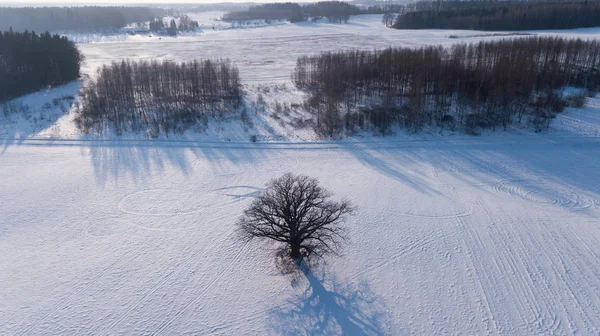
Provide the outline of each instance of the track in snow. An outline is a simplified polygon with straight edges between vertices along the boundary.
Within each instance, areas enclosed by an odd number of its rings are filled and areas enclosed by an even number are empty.
[[[515,180],[511,181],[503,180],[492,186],[496,192],[505,193],[525,200],[547,205],[556,205],[574,210],[583,211],[595,207],[599,201],[581,194],[568,190],[555,189],[544,184],[526,180]]]

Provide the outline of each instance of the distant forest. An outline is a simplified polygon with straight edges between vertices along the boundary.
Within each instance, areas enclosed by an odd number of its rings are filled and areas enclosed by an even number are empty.
[[[78,116],[76,122],[83,131],[102,133],[109,129],[104,126],[111,125],[118,135],[125,131],[146,132],[155,137],[162,133],[182,132],[192,125],[206,123],[208,115],[217,116],[236,111],[241,103],[241,89],[238,69],[227,61],[204,60],[179,63],[168,61],[143,61],[133,62],[129,61],[117,62],[102,67],[94,80],[87,84],[80,94],[80,100],[77,108]]]
[[[554,29],[567,29],[600,26],[600,1],[568,1],[560,2],[520,1],[443,1],[445,2],[418,3],[413,6],[412,10],[398,16],[392,28],[401,29],[458,29],[481,30],[531,30]]]
[[[79,78],[80,74],[80,65],[82,61],[82,57],[74,43],[63,37],[52,35],[48,32],[38,35],[32,32],[19,32],[9,31],[0,33],[0,102],[5,101],[50,86],[60,85]]]
[[[292,22],[298,22],[305,21],[309,18],[317,18],[324,17],[335,23],[348,22],[350,15],[357,15],[362,13],[360,8],[345,2],[335,1],[322,1],[316,3],[302,4],[287,2],[289,3],[276,3],[253,6],[244,11],[231,12],[224,15],[223,19],[227,21],[271,20],[286,20]]]
[[[583,88],[595,92],[600,84],[600,42],[548,37],[532,37],[456,45],[451,47],[393,48],[380,51],[351,51],[333,52],[299,58],[293,77],[298,88],[304,89],[309,93],[304,105],[317,116],[317,131],[329,136],[345,131],[360,129],[373,129],[385,135],[392,125],[399,125],[416,132],[426,125],[438,125],[451,128],[459,126],[474,134],[483,128],[507,127],[510,123],[524,120],[532,123],[537,131],[549,125],[551,119],[566,106],[583,106],[586,96],[582,94],[564,98],[555,90],[568,86]]]
[[[165,11],[159,8],[137,7],[110,7],[86,6],[84,7],[36,7],[14,8],[8,7],[0,8],[0,30],[7,30],[11,28],[16,31],[22,31],[26,30],[39,32],[48,31],[54,32],[67,30],[74,31],[83,31],[103,29],[117,29],[133,23],[150,21],[152,18],[165,16]]]
[[[173,18],[169,23],[170,24],[165,24],[164,18],[159,17],[152,19],[149,23],[149,31],[156,33],[165,33],[171,36],[175,36],[179,32],[192,31],[199,27],[199,23],[196,21],[191,19],[188,15],[184,14],[178,15],[179,21],[179,26]]]

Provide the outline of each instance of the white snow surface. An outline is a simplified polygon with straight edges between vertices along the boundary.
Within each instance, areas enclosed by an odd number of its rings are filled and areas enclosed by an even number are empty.
[[[220,17],[221,13],[209,12],[190,16],[201,23],[201,32],[186,34],[174,37],[137,35],[133,36],[122,35],[120,40],[81,44],[79,46],[86,58],[84,70],[92,74],[101,65],[114,60],[129,59],[162,59],[179,60],[228,58],[239,67],[241,76],[245,83],[268,83],[289,81],[298,56],[316,54],[327,51],[362,49],[382,49],[390,47],[418,47],[426,45],[448,45],[502,37],[484,37],[468,38],[469,36],[502,33],[494,32],[459,30],[401,30],[386,28],[381,22],[381,15],[362,15],[351,17],[349,24],[332,24],[324,22],[276,23],[267,26],[231,27],[231,23],[213,20]],[[600,29],[594,28],[582,29],[528,32],[539,35],[555,35],[569,37],[600,38]],[[452,35],[465,38],[448,38]],[[215,23],[215,30],[209,27]]]
[[[525,126],[474,137],[453,134],[403,134],[386,138],[359,136],[340,141],[317,141],[308,130],[297,137],[265,115],[255,115],[253,128],[245,131],[238,121],[222,121],[200,135],[150,139],[137,135],[95,137],[79,135],[72,124],[72,113],[56,115],[61,107],[42,108],[47,101],[76,93],[78,82],[16,99],[32,108],[28,120],[0,114],[0,335],[438,335],[453,334],[476,335],[598,335],[600,328],[600,99],[591,98],[584,109],[569,109],[557,116],[548,132],[533,135]],[[264,93],[266,101],[300,102],[302,93],[292,90],[289,75],[297,55],[338,48],[363,48],[457,42],[445,36],[458,32],[439,31],[403,32],[377,27],[378,16],[354,17],[349,25],[313,24],[218,30],[168,40],[128,38],[124,41],[83,44],[87,72],[112,59],[230,57],[239,67],[250,94]],[[286,172],[315,176],[338,197],[351,199],[359,211],[347,222],[351,239],[340,257],[330,257],[309,274],[292,277],[277,270],[269,243],[242,243],[235,235],[235,222],[243,210],[263,189],[267,181]],[[247,136],[253,131],[270,141],[250,143]],[[590,30],[561,32],[565,35],[596,36]]]
[[[507,137],[399,141],[390,139],[320,143],[235,143],[146,140],[27,140],[3,146],[0,163],[0,335],[135,335],[344,334],[427,335],[450,334],[569,334],[594,335],[600,328],[600,137],[518,135]],[[338,197],[349,198],[359,211],[348,223],[351,240],[342,257],[331,257],[308,277],[294,280],[277,272],[269,244],[242,243],[235,236],[235,220],[270,179],[286,172],[314,175]]]

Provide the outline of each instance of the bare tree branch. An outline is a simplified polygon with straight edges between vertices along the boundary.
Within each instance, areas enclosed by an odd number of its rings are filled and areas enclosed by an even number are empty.
[[[310,257],[321,257],[327,254],[339,254],[339,250],[343,242],[347,241],[347,231],[343,224],[349,215],[355,212],[354,208],[348,200],[337,202],[331,200],[332,193],[320,187],[317,179],[302,175],[295,175],[288,173],[269,182],[267,190],[246,209],[238,222],[238,226],[241,236],[246,239],[258,238],[271,240],[281,243],[281,248],[287,256],[298,263],[303,259],[310,259]]]

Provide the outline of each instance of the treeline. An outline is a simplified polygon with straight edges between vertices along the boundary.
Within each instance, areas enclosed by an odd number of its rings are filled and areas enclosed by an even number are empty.
[[[134,62],[128,61],[116,62],[104,66],[99,70],[95,80],[91,81],[82,91],[77,109],[78,115],[76,122],[83,131],[88,132],[93,131],[101,133],[108,129],[115,130],[117,134],[127,131],[144,131],[155,137],[162,133],[181,132],[191,125],[206,119],[207,115],[220,115],[232,110],[236,110],[241,102],[241,93],[238,69],[227,61],[204,60],[179,63],[168,61],[144,61]]]
[[[181,14],[178,18],[179,18],[179,22],[177,26],[177,30],[183,32],[187,31],[191,31],[199,27],[199,23],[195,20],[191,19],[192,18],[185,14]]]
[[[34,7],[14,8],[8,7],[0,8],[0,30],[7,30],[11,28],[16,31],[30,30],[37,31],[83,31],[103,29],[117,29],[132,23],[138,23],[150,21],[152,18],[165,15],[164,10],[158,8],[140,7],[110,7],[86,6],[84,7]]]
[[[428,11],[437,11],[453,9],[482,8],[491,8],[508,5],[524,5],[542,2],[549,2],[553,0],[529,0],[525,1],[521,0],[424,0],[413,2],[402,5],[403,9],[403,12]],[[570,0],[573,1],[586,1],[584,0]]]
[[[549,125],[549,120],[569,103],[581,106],[586,97],[569,97],[567,102],[555,91],[566,86],[573,86],[595,91],[600,83],[600,42],[548,37],[527,38],[480,42],[476,44],[461,44],[446,48],[430,46],[417,49],[395,48],[378,51],[347,51],[300,57],[293,76],[296,85],[309,93],[304,105],[317,116],[317,129],[323,134],[334,135],[338,132],[374,128],[384,135],[393,124],[417,131],[426,125],[464,126],[468,132],[476,132],[480,128],[507,126],[512,122],[526,120],[531,121],[537,130]]]
[[[171,36],[177,35],[178,32],[192,31],[199,27],[198,21],[192,20],[188,15],[182,14],[178,16],[179,24],[176,23],[175,19],[171,19],[168,25],[164,23],[164,18],[160,17],[154,18],[149,22],[149,30],[156,33],[165,33]]]
[[[522,0],[441,0],[428,0],[418,1],[401,4],[385,1],[361,1],[352,3],[357,4],[361,10],[361,14],[383,14],[387,13],[396,14],[403,14],[408,12],[423,11],[438,11],[447,9],[468,8],[490,8],[495,6],[511,4],[523,3]],[[535,1],[544,1],[542,0],[528,0],[529,4]]]
[[[369,6],[365,8],[361,8],[361,14],[387,14],[385,13],[394,14],[402,14],[411,10],[407,7],[411,4],[404,5],[396,4],[383,4],[381,5],[377,5]]]
[[[335,23],[347,22],[352,15],[358,15],[363,12],[358,7],[345,2],[335,1],[322,1],[316,3],[303,5],[302,9],[306,16],[314,18],[324,17],[328,19],[330,22]]]
[[[468,1],[463,4],[459,1],[452,1],[450,6],[444,2],[428,4],[428,8],[414,11],[410,11],[398,16],[393,27],[397,29],[460,29],[483,30],[530,30],[553,29],[567,29],[600,26],[600,1],[533,2]]]
[[[287,20],[291,22],[300,22],[305,20],[300,5],[296,3],[273,3],[271,4],[252,6],[246,10],[240,11],[236,11],[227,13],[223,16],[223,20],[228,21],[239,21],[262,20]]]
[[[246,10],[227,13],[222,17],[226,21],[239,21],[262,20],[286,20],[292,22],[298,22],[305,21],[310,18],[320,18],[324,17],[335,23],[347,22],[351,15],[357,15],[362,13],[360,8],[345,2],[337,1],[323,1],[315,3],[301,5],[297,3],[276,3],[253,6]]]
[[[0,102],[8,100],[50,86],[60,85],[79,78],[80,72],[80,65],[83,59],[75,44],[66,38],[51,34],[47,32],[40,35],[33,32],[15,32],[10,30],[6,32],[0,32]]]

